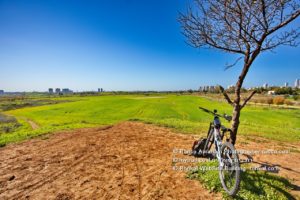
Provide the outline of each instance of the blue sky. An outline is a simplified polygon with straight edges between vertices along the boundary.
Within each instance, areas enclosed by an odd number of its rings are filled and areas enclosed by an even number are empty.
[[[241,63],[231,69],[224,71],[224,66],[236,59],[234,55],[211,50],[195,49],[185,44],[185,39],[181,33],[180,26],[177,20],[179,11],[184,11],[187,6],[187,0],[147,0],[143,1],[135,0],[88,0],[84,1],[70,0],[19,0],[0,0],[0,88],[9,91],[45,91],[49,88],[69,88],[76,91],[89,90],[95,90],[100,87],[106,90],[165,90],[196,89],[201,85],[213,85],[220,84],[224,86],[234,84],[241,69]],[[275,53],[264,53],[255,61],[245,81],[246,87],[261,85],[266,82],[270,84],[282,85],[287,81],[291,86],[296,78],[300,78],[300,66],[299,62],[300,48],[280,47]]]

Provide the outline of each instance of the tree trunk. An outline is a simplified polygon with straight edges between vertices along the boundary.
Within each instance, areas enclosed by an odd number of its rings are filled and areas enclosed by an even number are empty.
[[[231,143],[234,145],[236,141],[236,138],[240,121],[239,121],[241,109],[246,105],[247,101],[245,99],[245,105],[241,105],[241,97],[240,95],[242,86],[245,78],[251,65],[257,56],[260,52],[261,48],[261,46],[258,46],[256,50],[252,53],[252,57],[251,55],[249,46],[247,51],[245,54],[244,62],[244,66],[236,84],[235,93],[235,99],[233,105],[233,111],[231,131]],[[249,97],[249,101],[252,96],[251,94]]]
[[[231,136],[231,143],[234,145],[236,141],[236,138],[237,134],[240,121],[239,122],[240,112],[241,110],[240,105],[234,105],[232,120],[231,131],[232,129]]]
[[[243,70],[242,71],[240,75],[236,84],[235,91],[235,98],[233,106],[232,122],[231,131],[231,143],[234,145],[236,141],[236,138],[240,121],[239,122],[240,114],[242,108],[240,104],[241,98],[240,94],[244,79],[248,71],[250,66],[248,62],[249,60],[249,55],[248,53],[245,57]]]

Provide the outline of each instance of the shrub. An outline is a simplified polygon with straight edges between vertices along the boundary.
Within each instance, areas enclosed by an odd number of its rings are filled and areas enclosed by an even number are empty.
[[[265,104],[269,104],[269,105],[273,103],[273,98],[269,98],[271,97],[267,98],[263,98],[259,99],[259,103]]]
[[[273,103],[277,105],[282,105],[283,104],[285,100],[284,97],[278,96],[273,99]]]
[[[0,113],[0,123],[16,123],[17,122],[16,118],[12,116],[8,116]]]
[[[275,93],[279,95],[293,95],[294,92],[293,91],[291,87],[285,87],[283,88],[277,88],[275,89]]]
[[[299,99],[299,95],[293,95],[293,99],[296,100],[298,100]]]
[[[273,104],[273,98],[267,98],[266,101],[266,103],[270,105],[271,104]]]
[[[291,105],[295,104],[291,101],[286,99],[285,101],[284,99],[284,104],[289,105]]]

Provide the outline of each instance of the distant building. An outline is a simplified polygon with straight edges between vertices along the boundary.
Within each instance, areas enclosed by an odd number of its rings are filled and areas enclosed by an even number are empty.
[[[68,93],[72,93],[73,91],[68,88],[63,88],[62,91],[62,93],[67,94]]]
[[[60,93],[61,91],[61,89],[60,88],[56,88],[55,91],[55,93]]]
[[[209,87],[210,86],[200,86],[199,88],[199,92],[207,92]]]
[[[284,87],[288,87],[288,82],[285,82],[284,85]]]
[[[267,89],[268,87],[268,83],[264,83],[266,84],[263,84],[263,88]]]
[[[300,80],[298,79],[296,79],[295,84],[294,83],[295,88],[300,88]]]
[[[98,92],[103,92],[103,88],[98,88]]]
[[[0,95],[3,95],[4,94],[4,90],[0,90]]]
[[[48,91],[50,94],[53,94],[53,88],[49,88]]]
[[[215,91],[215,87],[213,86],[209,86],[209,92],[214,92]]]
[[[212,93],[217,91],[217,88],[219,87],[213,86],[200,86],[198,90],[200,92],[212,92]]]
[[[275,95],[275,91],[268,91],[268,95]]]

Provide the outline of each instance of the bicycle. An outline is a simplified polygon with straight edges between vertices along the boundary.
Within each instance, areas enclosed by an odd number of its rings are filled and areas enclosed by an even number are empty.
[[[239,190],[240,180],[240,164],[238,154],[234,146],[230,143],[230,139],[226,137],[226,141],[222,142],[225,135],[229,132],[231,138],[232,131],[221,124],[220,118],[222,117],[229,122],[232,120],[232,117],[226,114],[222,115],[217,114],[217,110],[214,110],[213,112],[201,107],[198,107],[202,110],[208,113],[213,114],[214,118],[210,124],[206,140],[203,149],[203,156],[208,155],[213,143],[215,144],[215,157],[217,158],[219,165],[218,167],[219,171],[219,176],[223,189],[231,196],[235,196]]]

